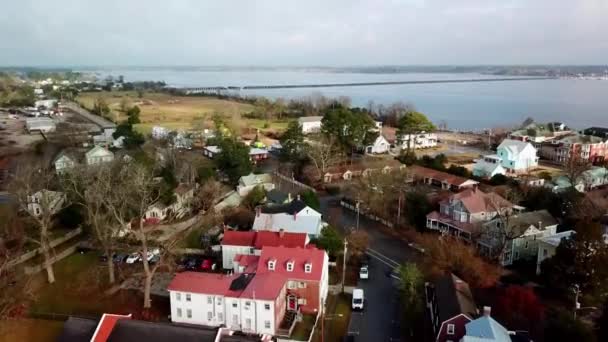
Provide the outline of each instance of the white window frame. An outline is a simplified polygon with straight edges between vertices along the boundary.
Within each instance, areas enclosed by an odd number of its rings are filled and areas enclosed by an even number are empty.
[[[175,296],[177,301],[181,301],[181,294],[180,292],[176,292],[176,296]]]
[[[186,293],[186,300],[187,302],[191,302],[192,300],[191,295],[190,293]]]
[[[268,263],[268,269],[271,270],[275,270],[276,266],[276,260],[269,260]]]
[[[212,296],[208,296],[207,299],[207,303],[209,304],[213,304],[213,300]]]
[[[265,305],[264,303],[264,307],[266,311],[269,311],[271,307],[270,304],[266,303]]]
[[[191,319],[192,317],[192,311],[191,309],[187,309],[186,312],[186,314],[187,318]]]
[[[177,317],[181,318],[182,316],[182,310],[181,308],[177,308],[176,311]]]
[[[305,273],[311,273],[312,271],[312,264],[310,263],[306,263],[305,266]]]
[[[212,321],[213,317],[213,313],[210,311],[207,312],[207,317],[208,321]]]
[[[298,287],[299,288],[305,288],[307,287],[305,282],[299,282],[297,283]]]
[[[264,321],[264,325],[265,329],[270,329],[271,327],[271,322],[269,320],[265,320],[267,321]]]
[[[447,324],[447,334],[450,335],[454,335],[455,331],[455,325],[453,324]]]
[[[289,261],[288,263],[287,261],[287,265],[286,268],[288,272],[292,272],[294,269],[294,263],[293,261]]]
[[[296,289],[297,287],[297,285],[295,281],[288,281],[287,285],[288,289]]]

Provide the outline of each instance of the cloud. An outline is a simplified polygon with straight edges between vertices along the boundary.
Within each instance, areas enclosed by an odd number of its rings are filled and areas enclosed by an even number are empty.
[[[0,17],[1,65],[365,65],[390,64],[604,64],[608,46],[605,35],[608,31],[608,2],[603,0],[378,0],[374,1],[348,0],[294,2],[277,0],[169,1],[152,0],[120,1],[20,0],[4,4]]]

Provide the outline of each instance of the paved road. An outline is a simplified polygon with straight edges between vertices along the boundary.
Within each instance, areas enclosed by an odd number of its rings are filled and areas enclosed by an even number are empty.
[[[387,275],[387,271],[392,270],[395,266],[408,261],[415,261],[419,256],[416,251],[407,246],[403,241],[395,239],[381,232],[378,228],[377,222],[360,217],[359,228],[366,231],[370,238],[369,244],[370,266],[370,278],[366,280],[359,280],[358,287],[363,289],[366,297],[365,308],[363,312],[352,312],[348,333],[357,336],[355,341],[402,341],[400,324],[401,320],[400,316],[401,312],[395,280]],[[356,214],[346,209],[330,204],[336,198],[326,197],[321,199],[322,212],[326,221],[331,222],[340,228],[356,226]]]

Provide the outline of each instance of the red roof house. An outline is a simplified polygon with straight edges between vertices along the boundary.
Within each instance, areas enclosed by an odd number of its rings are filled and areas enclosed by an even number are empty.
[[[91,342],[106,342],[110,336],[115,326],[120,319],[131,319],[131,315],[102,314],[103,315],[91,339]]]

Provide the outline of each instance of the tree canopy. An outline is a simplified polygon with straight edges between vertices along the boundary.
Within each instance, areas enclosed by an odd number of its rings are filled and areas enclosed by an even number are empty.
[[[338,255],[342,251],[343,247],[343,241],[334,228],[330,226],[327,226],[322,229],[321,234],[315,243],[317,244],[317,246],[325,250],[329,255],[334,257]]]
[[[232,138],[223,138],[219,145],[221,152],[218,153],[215,159],[219,169],[225,172],[231,182],[235,184],[237,183],[239,178],[250,173],[253,168],[249,154],[249,147],[242,143]]]
[[[423,132],[427,132],[432,131],[436,129],[435,125],[422,113],[412,110],[407,110],[399,119],[397,123],[397,136],[400,137],[418,133]],[[411,148],[411,139],[408,139],[407,151],[409,152]]]
[[[300,161],[303,157],[304,153],[304,137],[301,126],[298,121],[294,120],[289,122],[287,129],[281,137],[280,142],[282,147],[280,156],[282,161],[296,162]]]
[[[336,105],[325,114],[322,120],[322,133],[328,137],[335,137],[341,146],[346,149],[354,148],[371,144],[377,138],[377,132],[374,131],[375,127],[374,121],[365,110],[357,109],[359,108],[351,109],[341,105]]]

